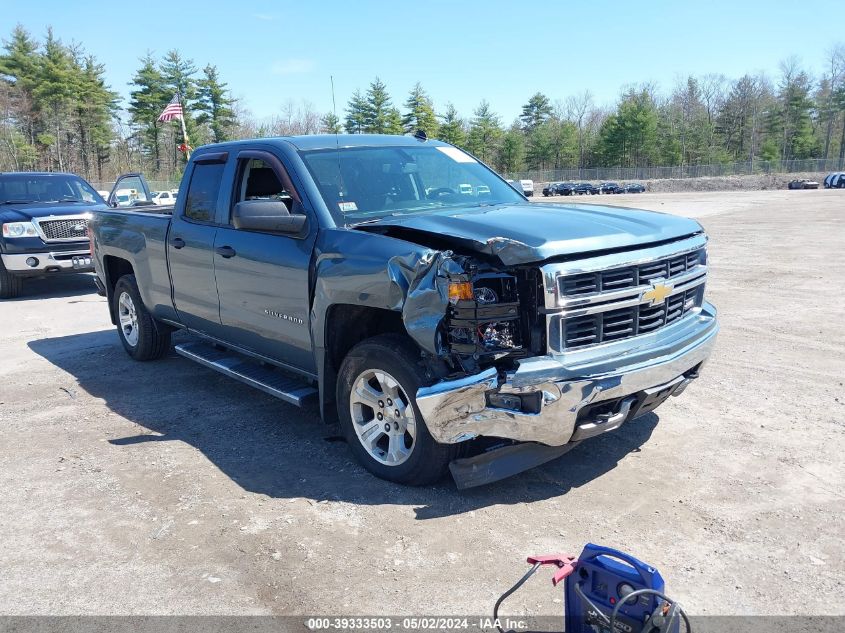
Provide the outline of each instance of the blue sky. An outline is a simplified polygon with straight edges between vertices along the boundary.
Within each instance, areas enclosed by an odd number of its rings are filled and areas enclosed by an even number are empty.
[[[339,116],[354,88],[364,89],[377,74],[386,84],[398,106],[414,83],[420,80],[439,108],[451,100],[465,117],[485,97],[506,123],[514,119],[531,94],[541,90],[553,100],[590,89],[599,105],[612,105],[624,84],[649,81],[668,91],[682,75],[718,72],[734,78],[748,71],[764,71],[776,78],[778,61],[796,54],[812,72],[822,72],[826,52],[836,41],[845,41],[842,1],[816,0],[812,3],[711,0],[707,2],[508,2],[501,0],[467,1],[359,1],[169,2],[150,0],[116,5],[113,1],[0,0],[0,32],[5,39],[17,22],[40,37],[51,24],[61,40],[81,43],[107,65],[108,82],[125,97],[139,58],[148,50],[159,55],[174,47],[198,64],[215,63],[232,91],[257,118],[271,116],[289,99],[311,101],[319,111],[331,110],[330,74],[334,76]]]

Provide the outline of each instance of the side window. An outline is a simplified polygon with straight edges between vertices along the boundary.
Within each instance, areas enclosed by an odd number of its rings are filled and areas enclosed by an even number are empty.
[[[284,187],[272,166],[261,159],[250,158],[239,161],[237,188],[234,198],[233,205],[243,201],[252,200],[279,200],[285,203],[290,211],[292,207],[292,198],[290,194]]]
[[[195,164],[187,192],[184,216],[189,219],[202,222],[213,222],[215,218],[215,212],[225,164],[221,163]]]

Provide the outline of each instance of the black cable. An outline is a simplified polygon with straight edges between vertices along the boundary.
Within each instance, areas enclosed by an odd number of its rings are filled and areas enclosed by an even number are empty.
[[[692,628],[688,617],[683,609],[676,602],[665,595],[655,590],[649,589],[641,589],[632,592],[623,597],[615,606],[611,614],[609,626],[611,633],[615,631],[616,618],[621,607],[632,598],[642,595],[654,595],[660,598],[666,602],[676,606],[684,621],[688,633],[692,633]]]
[[[541,563],[537,561],[529,571],[508,590],[500,596],[494,606],[493,615],[495,625],[499,633],[505,633],[498,623],[498,611],[500,604],[517,590],[534,574],[541,565]]]

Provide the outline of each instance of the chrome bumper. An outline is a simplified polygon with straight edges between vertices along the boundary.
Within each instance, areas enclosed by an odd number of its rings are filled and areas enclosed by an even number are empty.
[[[707,302],[697,312],[665,328],[625,354],[609,358],[597,349],[593,362],[583,359],[576,365],[565,365],[552,355],[521,360],[517,369],[501,378],[495,368],[457,380],[443,382],[418,390],[416,400],[429,432],[437,442],[450,444],[468,440],[478,436],[487,436],[559,446],[618,428],[627,420],[652,409],[644,406],[644,401],[660,403],[669,395],[679,395],[696,375],[698,369],[710,354],[718,331],[715,308]],[[607,402],[613,408],[605,412],[595,406]],[[594,408],[597,415],[589,415]]]
[[[52,252],[13,254],[1,254],[4,266],[9,272],[18,273],[34,274],[56,272],[92,272],[94,268],[90,252],[86,251]],[[26,262],[31,259],[37,260],[34,266]]]

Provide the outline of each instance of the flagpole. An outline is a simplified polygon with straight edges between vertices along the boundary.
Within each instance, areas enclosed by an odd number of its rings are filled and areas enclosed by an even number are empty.
[[[185,155],[186,153],[186,159],[190,159],[190,146],[185,124],[185,107],[181,101],[181,95],[179,95],[180,105],[182,111],[182,115],[180,117],[181,127],[183,135],[183,142],[186,148]]]

